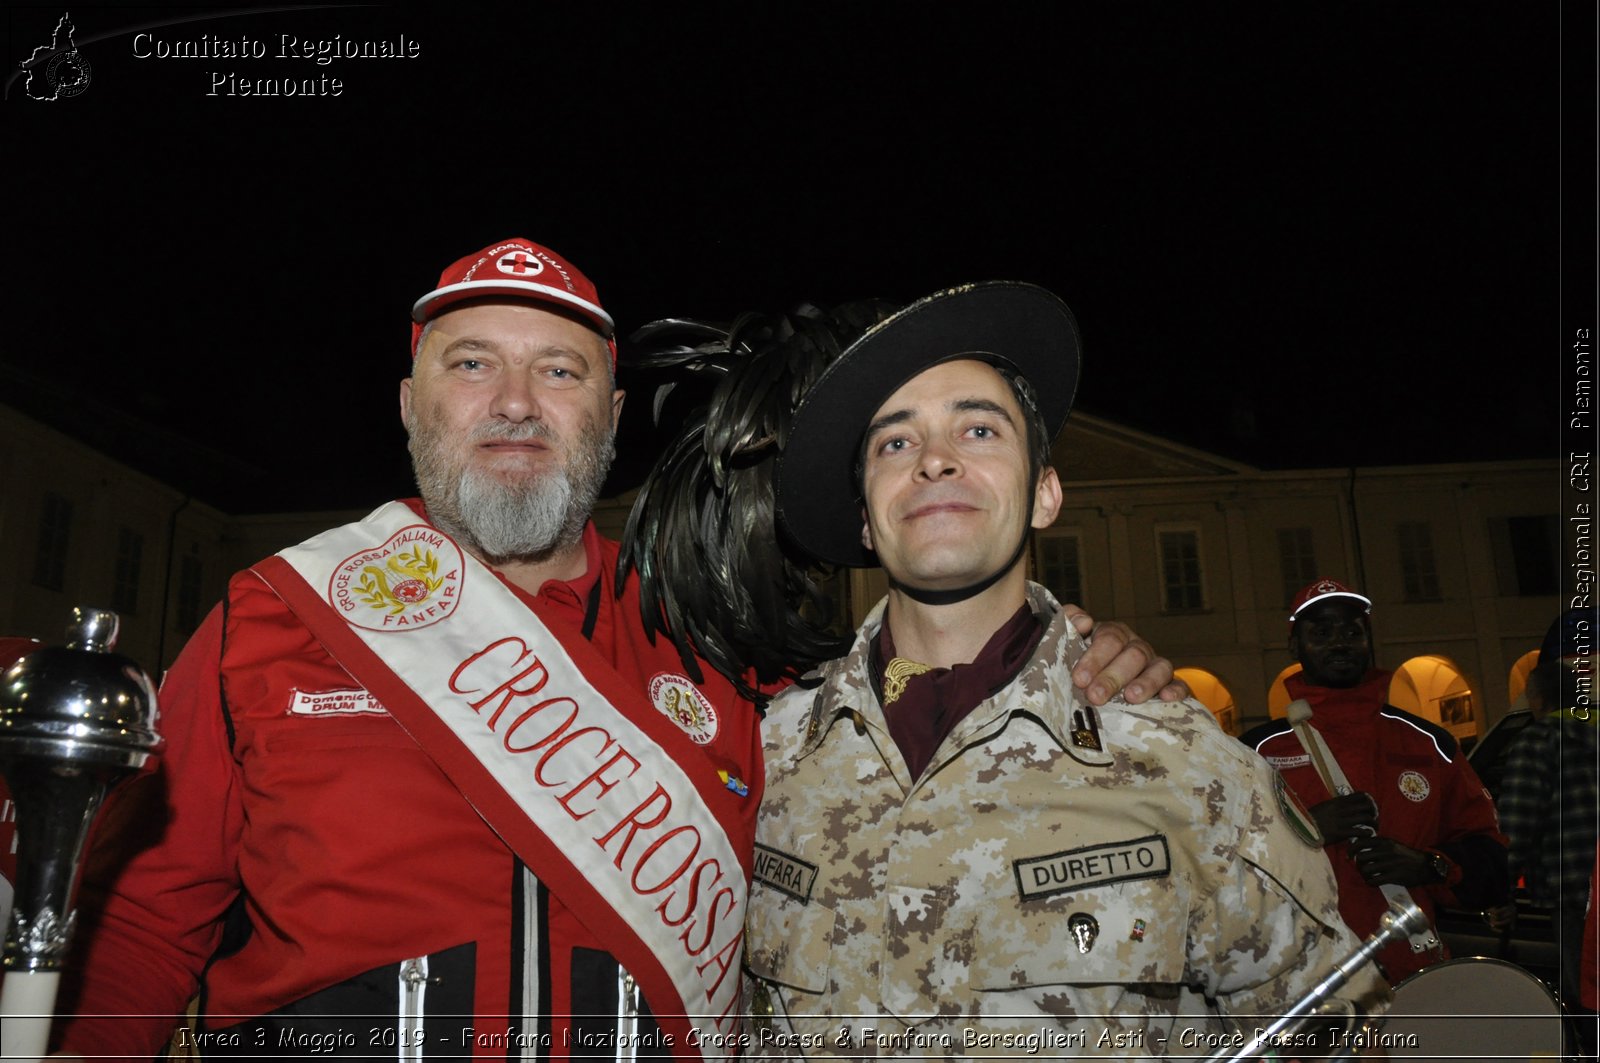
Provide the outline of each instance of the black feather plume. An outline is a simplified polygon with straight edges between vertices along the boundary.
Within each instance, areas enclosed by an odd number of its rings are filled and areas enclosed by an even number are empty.
[[[627,372],[656,378],[653,412],[659,428],[669,400],[681,402],[686,392],[698,396],[642,485],[625,528],[618,565],[619,587],[631,570],[638,573],[643,624],[652,641],[659,631],[673,641],[690,676],[700,680],[697,653],[759,707],[766,701],[759,688],[791,680],[848,648],[850,634],[830,627],[831,606],[819,583],[830,571],[785,540],[776,527],[773,472],[796,406],[825,368],[859,336],[898,307],[869,300],[825,311],[806,304],[785,315],[745,314],[726,326],[688,319],[661,319],[638,329],[622,365]]]

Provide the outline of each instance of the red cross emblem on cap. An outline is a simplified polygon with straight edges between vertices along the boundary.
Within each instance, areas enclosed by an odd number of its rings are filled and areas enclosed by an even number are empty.
[[[536,257],[525,251],[519,249],[500,258],[496,263],[496,267],[500,272],[516,276],[524,276],[535,275],[543,271],[544,263]]]

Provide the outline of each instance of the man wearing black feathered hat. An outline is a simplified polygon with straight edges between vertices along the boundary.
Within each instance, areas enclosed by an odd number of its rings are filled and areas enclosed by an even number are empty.
[[[1091,704],[1072,676],[1086,645],[1047,590],[1025,579],[1026,542],[1059,513],[1063,490],[1048,453],[1070,410],[1079,377],[1079,334],[1073,315],[1055,295],[1026,283],[995,282],[950,289],[916,302],[868,331],[829,367],[798,407],[776,479],[781,526],[803,548],[825,563],[885,568],[890,592],[860,628],[849,652],[773,702],[765,729],[767,791],[761,810],[747,952],[757,1051],[940,1055],[990,1052],[1121,1055],[1203,1054],[1304,995],[1353,946],[1313,824],[1267,765],[1222,732],[1209,711],[1195,701]],[[1368,965],[1343,990],[1364,1006],[1383,997],[1382,981]]]

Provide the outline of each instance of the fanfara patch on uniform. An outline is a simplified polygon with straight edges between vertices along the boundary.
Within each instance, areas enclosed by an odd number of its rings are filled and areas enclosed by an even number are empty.
[[[714,707],[687,677],[673,673],[658,673],[649,681],[649,695],[656,708],[671,719],[697,744],[705,745],[713,741],[718,731],[718,717]]]
[[[1400,792],[1409,800],[1413,802],[1420,802],[1426,799],[1431,791],[1431,787],[1426,777],[1416,771],[1404,771],[1399,777],[1398,784]]]
[[[388,715],[387,709],[366,689],[344,689],[329,691],[307,691],[293,690],[288,710],[289,714],[311,716],[326,716],[360,714]]]
[[[1263,758],[1278,771],[1306,766],[1312,762],[1309,753],[1292,756],[1268,756]]]
[[[1043,856],[1015,860],[1013,866],[1020,897],[1024,900],[1038,899],[1090,887],[1096,887],[1122,881],[1167,876],[1171,869],[1168,845],[1164,835],[1153,835],[1144,838],[1094,845]]]
[[[460,603],[463,556],[459,547],[448,537],[430,526],[418,524],[401,529],[382,545],[354,553],[336,566],[329,582],[328,600],[352,626],[379,631],[402,631],[429,626],[449,617]]]
[[[1303,802],[1281,775],[1274,771],[1274,779],[1273,786],[1276,799],[1285,821],[1296,835],[1310,847],[1319,848],[1325,843],[1314,819]]]
[[[754,879],[785,895],[805,903],[809,902],[818,872],[817,866],[757,842],[755,846],[753,875]]]

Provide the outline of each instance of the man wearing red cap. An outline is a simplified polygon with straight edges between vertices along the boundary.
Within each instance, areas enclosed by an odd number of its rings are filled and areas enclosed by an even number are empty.
[[[333,1046],[362,1053],[528,1058],[719,1053],[737,1041],[745,901],[762,776],[757,713],[711,668],[692,680],[675,647],[644,632],[636,580],[617,581],[618,548],[588,520],[609,464],[623,393],[615,388],[613,324],[590,281],[571,263],[534,242],[513,238],[456,261],[413,309],[413,372],[399,391],[421,498],[392,503],[236,574],[224,602],[185,648],[160,691],[166,753],[150,843],[84,897],[97,922],[79,958],[81,981],[63,1047],[78,1054],[153,1054],[203,980],[197,1043],[211,1052],[302,1054]],[[1094,659],[1117,685],[1138,673],[1147,655],[1113,627]],[[1139,678],[1152,691],[1170,677],[1170,665],[1156,658]]]
[[[1341,914],[1358,935],[1375,931],[1393,896],[1407,892],[1430,918],[1437,903],[1482,909],[1503,904],[1508,892],[1505,840],[1498,829],[1492,800],[1447,729],[1387,704],[1391,673],[1374,667],[1369,624],[1370,600],[1334,579],[1319,579],[1300,591],[1291,609],[1288,649],[1303,669],[1285,680],[1293,702],[1287,718],[1259,726],[1242,737],[1280,771],[1297,795],[1310,807],[1338,881]],[[1449,954],[1431,931],[1391,945],[1377,959],[1392,984]]]

